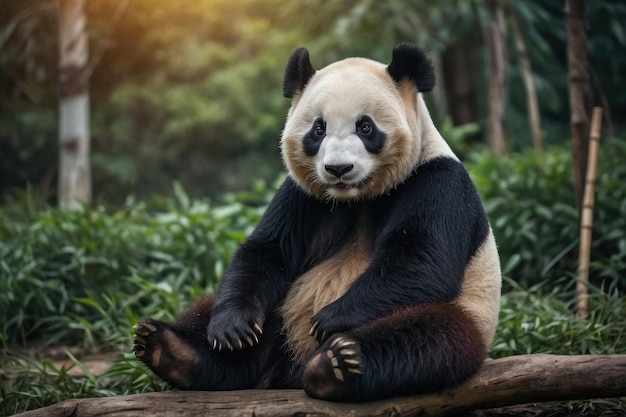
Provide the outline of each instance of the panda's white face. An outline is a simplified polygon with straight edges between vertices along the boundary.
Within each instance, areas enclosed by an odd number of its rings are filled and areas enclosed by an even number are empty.
[[[420,155],[421,139],[418,133],[418,120],[416,112],[416,90],[408,83],[395,84],[387,72],[385,65],[363,58],[351,58],[333,64],[315,73],[302,92],[295,96],[286,123],[281,142],[283,158],[294,180],[308,192],[318,198],[343,200],[375,198],[395,187],[409,176]]]
[[[359,197],[360,188],[369,180],[369,176],[376,166],[376,159],[368,152],[359,136],[354,132],[354,128],[350,129],[335,129],[326,122],[326,137],[320,138],[319,147],[313,158],[315,165],[316,175],[324,186],[329,197],[338,199]],[[364,130],[373,128],[360,128]],[[320,121],[315,124],[324,123]]]

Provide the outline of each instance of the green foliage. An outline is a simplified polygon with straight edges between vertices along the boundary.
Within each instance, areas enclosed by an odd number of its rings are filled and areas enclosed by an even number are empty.
[[[80,343],[86,348],[93,349],[109,345],[115,348],[120,340],[125,343],[128,335],[117,332],[121,325],[126,328],[143,315],[174,314],[182,309],[181,300],[191,300],[213,288],[233,252],[258,220],[263,206],[232,201],[220,206],[212,206],[207,200],[191,200],[178,184],[174,188],[177,198],[165,201],[165,212],[152,212],[143,204],[129,204],[121,210],[110,212],[100,207],[69,211],[50,209],[40,212],[32,220],[28,215],[25,221],[0,215],[0,333],[4,344],[24,343],[28,340],[39,339],[41,344]],[[256,185],[261,199],[270,192],[262,185]]]
[[[157,72],[139,85],[133,80],[120,83],[104,102],[97,113],[94,129],[94,187],[105,200],[117,203],[120,195],[134,195],[140,198],[146,198],[146,191],[152,191],[170,182],[174,175],[192,195],[215,195],[225,189],[245,189],[251,177],[274,178],[281,169],[278,147],[279,136],[289,102],[281,96],[281,71],[274,52],[281,49],[285,62],[292,45],[280,37],[274,40],[278,45],[238,48],[226,47],[214,39],[203,40],[183,36],[177,41],[179,46],[171,51]],[[243,59],[242,55],[254,54],[255,60]]]
[[[468,167],[486,206],[499,247],[504,273],[528,287],[548,279],[553,282],[557,280],[572,282],[576,279],[579,231],[578,212],[574,205],[573,176],[569,151],[562,148],[552,148],[542,153],[529,152],[512,154],[504,157],[485,152],[470,153]],[[610,292],[610,287],[626,288],[626,186],[626,166],[623,162],[626,157],[626,141],[617,140],[612,144],[603,145],[599,156],[598,179],[596,186],[590,275],[595,285],[604,286]]]
[[[471,145],[465,140],[469,137],[475,134],[480,130],[480,126],[476,123],[470,123],[454,126],[452,119],[448,115],[438,124],[437,128],[443,137],[459,158],[464,159],[472,149]]]
[[[617,292],[607,294],[592,290],[590,298],[590,316],[583,320],[578,319],[572,314],[576,297],[573,290],[553,285],[547,281],[526,290],[510,279],[504,279],[512,290],[503,295],[500,313],[500,321],[490,356],[494,358],[520,354],[542,353],[561,354],[614,354],[626,351],[626,335],[623,331],[626,326],[626,299]]]
[[[122,355],[107,372],[97,377],[77,358],[66,349],[65,354],[72,363],[71,365],[59,365],[48,359],[41,359],[22,354],[6,353],[0,353],[0,364],[6,375],[13,379],[12,384],[2,389],[0,400],[0,415],[7,416],[56,403],[72,398],[89,398],[147,392],[161,391],[165,388],[165,384],[156,378],[152,373],[146,372],[145,367],[130,353]],[[78,368],[81,373],[71,372]]]

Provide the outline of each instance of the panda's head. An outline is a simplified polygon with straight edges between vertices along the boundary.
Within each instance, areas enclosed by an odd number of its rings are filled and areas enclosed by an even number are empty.
[[[430,129],[432,122],[418,93],[432,90],[435,81],[433,65],[423,50],[412,45],[402,44],[394,48],[391,64],[387,65],[363,58],[350,58],[337,62],[317,71],[311,65],[308,52],[305,48],[295,49],[286,66],[283,88],[284,96],[293,99],[281,140],[282,156],[292,178],[306,191],[317,198],[327,200],[348,200],[376,198],[399,185],[409,176],[423,155],[424,128]]]

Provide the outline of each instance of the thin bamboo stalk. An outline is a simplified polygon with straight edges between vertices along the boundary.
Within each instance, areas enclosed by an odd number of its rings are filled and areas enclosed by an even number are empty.
[[[597,162],[602,123],[602,108],[598,107],[594,107],[592,117],[589,145],[588,159],[581,217],[579,257],[578,276],[579,278],[576,289],[577,293],[577,318],[582,319],[588,316],[588,292],[589,270],[593,218],[594,200],[595,184],[597,172]]]

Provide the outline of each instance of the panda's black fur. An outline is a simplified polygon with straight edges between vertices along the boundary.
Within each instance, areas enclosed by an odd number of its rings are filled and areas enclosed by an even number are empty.
[[[422,49],[399,44],[388,67],[363,59],[345,60],[316,72],[305,48],[296,49],[287,63],[282,93],[293,100],[280,146],[290,174],[276,193],[257,227],[235,254],[215,294],[199,300],[172,325],[147,318],[135,326],[134,354],[163,379],[180,389],[221,390],[252,388],[304,388],[312,397],[342,401],[354,401],[440,390],[464,382],[479,369],[488,351],[497,319],[500,285],[499,262],[490,226],[470,177],[436,130],[419,94],[434,87],[434,68]],[[366,91],[355,91],[362,84]]]

